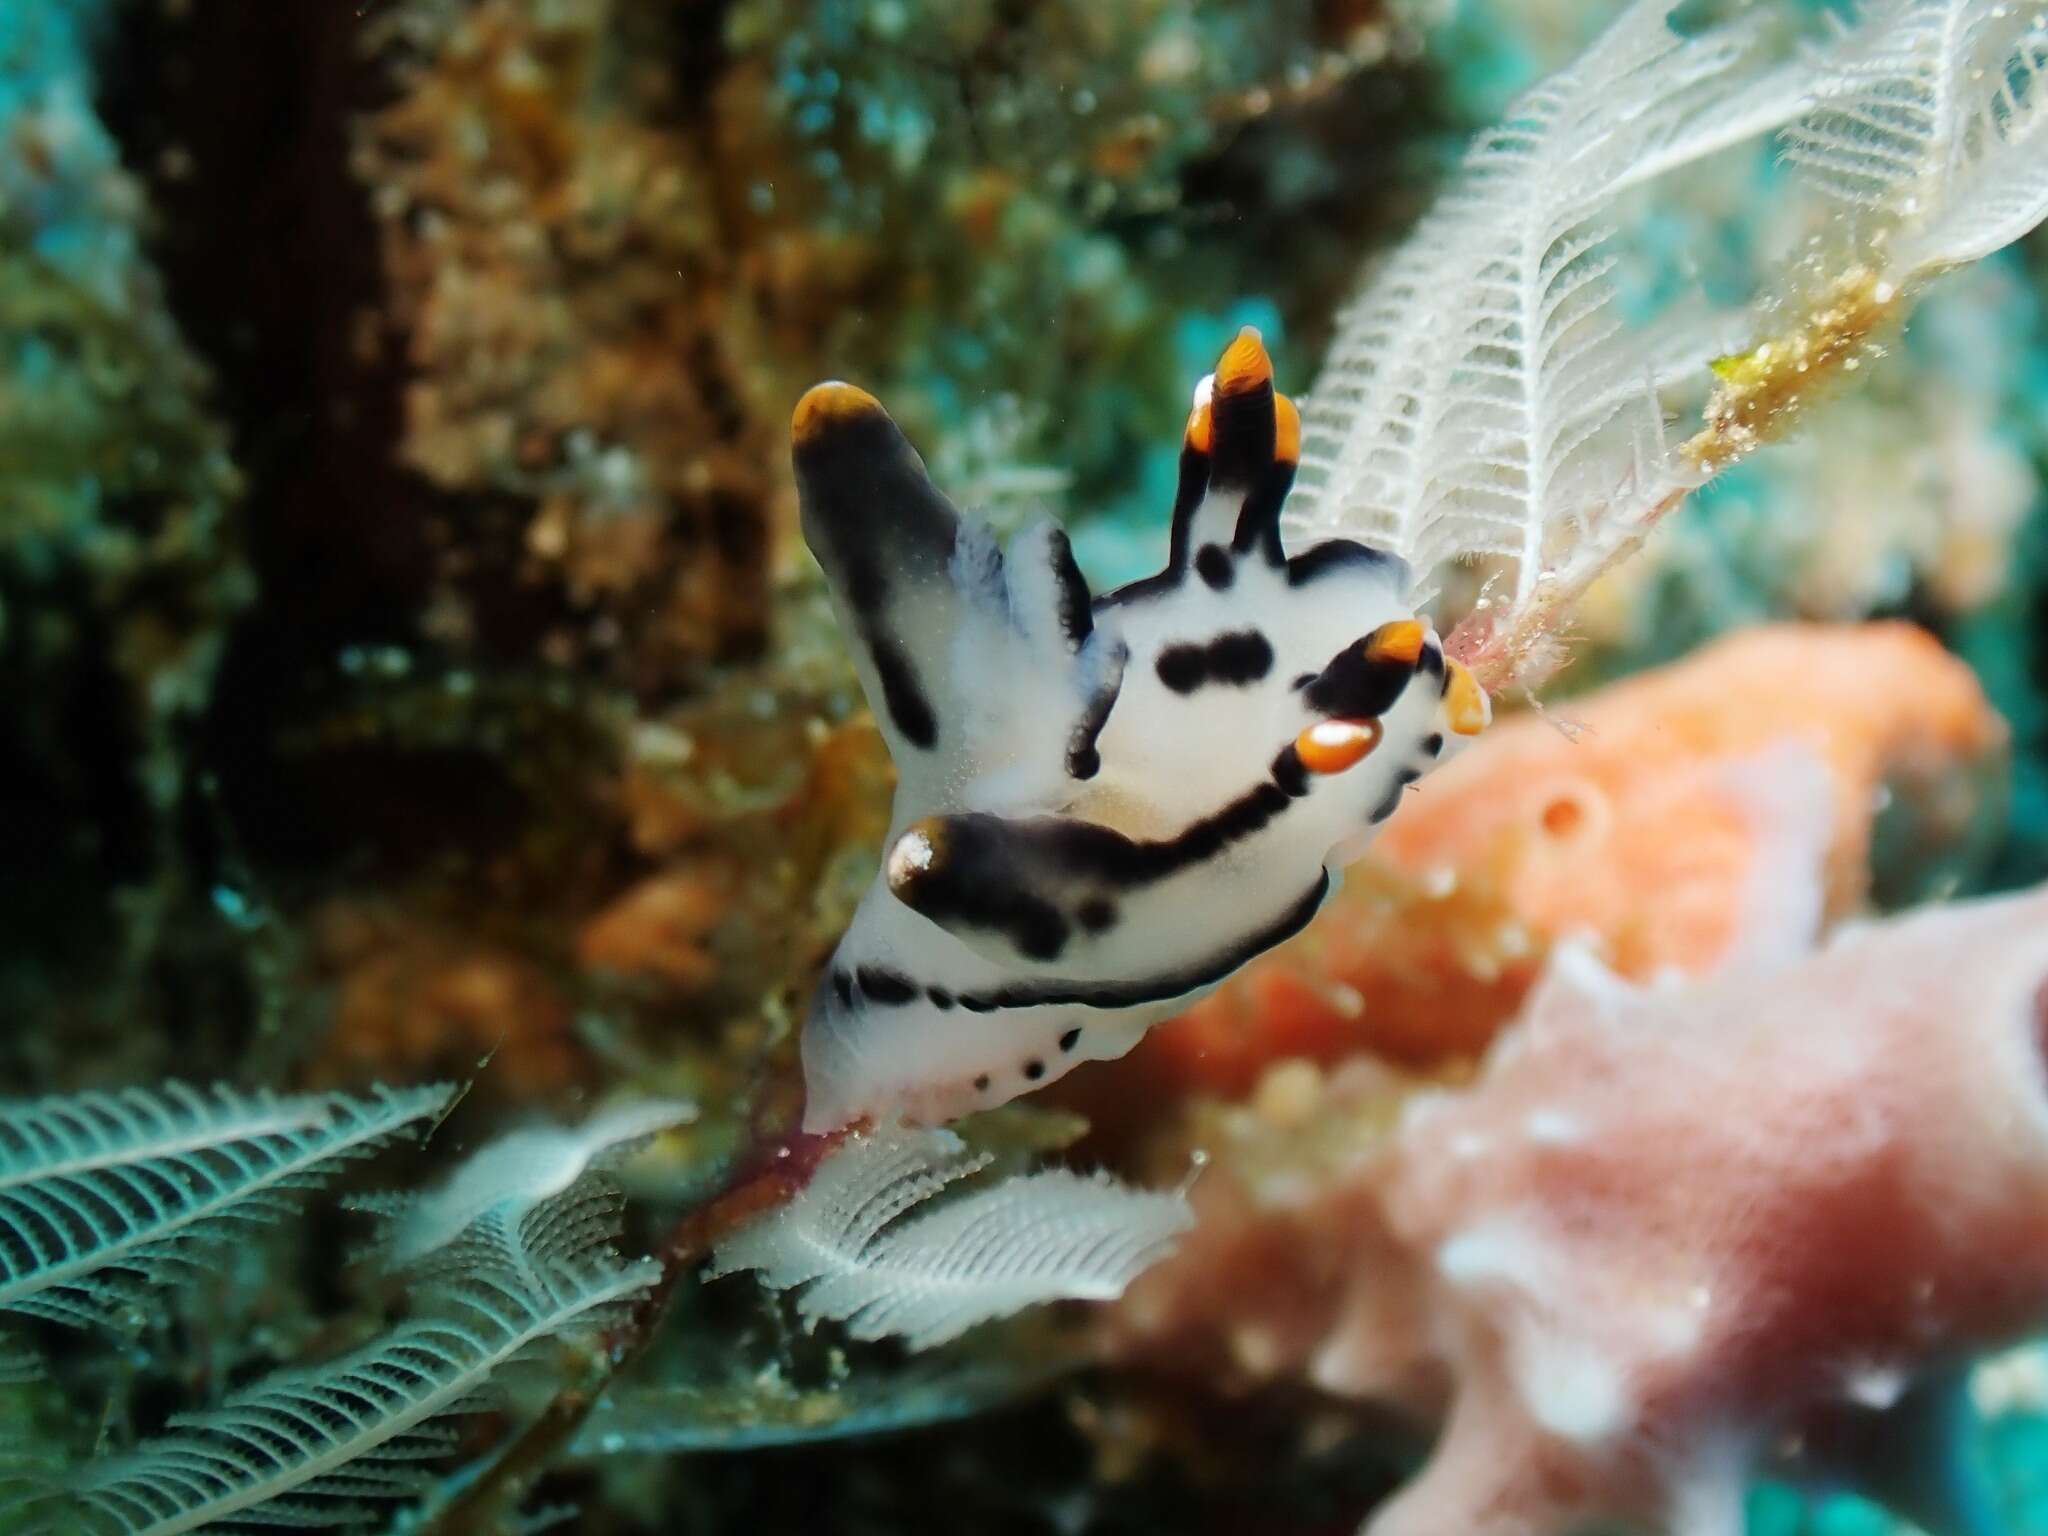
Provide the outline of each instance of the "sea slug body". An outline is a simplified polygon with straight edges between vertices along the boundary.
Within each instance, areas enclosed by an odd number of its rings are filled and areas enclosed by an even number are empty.
[[[1423,620],[1401,606],[1406,570],[1383,551],[1335,537],[1288,554],[1278,524],[1299,456],[1299,423],[1255,331],[1245,329],[1197,389],[1184,440],[1166,566],[1156,574],[1095,597],[1056,524],[1029,527],[1004,549],[933,487],[917,454],[874,397],[846,383],[817,385],[793,416],[793,451],[805,536],[829,580],[836,611],[900,775],[883,865],[818,986],[803,1033],[807,1129],[820,1132],[861,1119],[936,1122],[1008,1101],[1089,1060],[1121,1056],[1154,1023],[1310,922],[1344,864],[1453,741],[1487,724],[1487,698]]]

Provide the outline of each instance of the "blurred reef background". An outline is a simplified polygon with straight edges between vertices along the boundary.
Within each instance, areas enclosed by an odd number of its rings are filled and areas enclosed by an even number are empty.
[[[886,823],[890,769],[796,533],[787,464],[788,413],[808,384],[847,377],[883,397],[961,502],[1009,521],[1056,511],[1099,588],[1156,560],[1191,383],[1241,323],[1263,330],[1286,383],[1304,387],[1359,263],[1400,235],[1469,134],[1542,70],[1570,56],[1609,9],[1595,0],[0,0],[0,1098],[166,1078],[358,1089],[372,1082],[474,1079],[433,1154],[623,1088],[688,1099],[700,1108],[634,1192],[658,1215],[705,1187],[738,1140],[818,967],[869,878]],[[1947,280],[1874,376],[1794,444],[1737,468],[1675,520],[1581,617],[1576,689],[1670,662],[1725,631],[1766,620],[1910,618],[1964,663],[2010,731],[2008,748],[1933,661],[1895,698],[1843,716],[1846,779],[1883,802],[1830,888],[1846,911],[2048,877],[2048,241],[2032,241]],[[1411,1466],[1415,1447],[1282,1371],[1215,1369],[1207,1395],[1147,1369],[1078,1368],[1087,1346],[1034,1322],[907,1363],[899,1353],[806,1335],[743,1280],[708,1287],[548,1488],[577,1506],[575,1530],[889,1532],[937,1523],[989,1532],[1345,1531]],[[80,1351],[53,1383],[0,1390],[8,1420],[88,1442],[102,1413],[119,1437],[263,1370],[355,1340],[386,1301],[332,1262],[352,1240],[333,1211],[239,1253],[113,1360]],[[1388,1014],[1442,1026],[1468,1054],[1528,982],[1546,916],[1514,878],[1518,851],[1473,854],[1474,879],[1454,898],[1368,873],[1337,918],[1369,938],[1412,934],[1428,909]],[[1718,167],[1692,202],[1658,207],[1628,280],[1647,295],[1681,269],[1746,292],[1737,276],[1777,233],[1744,218],[1770,151]],[[2016,1533],[2048,1532],[2048,1391],[1989,1419],[1981,1449]],[[1142,1160],[1146,1126],[1118,1122],[1115,1091],[1020,1112],[994,1134],[1033,1147]],[[1891,1532],[1873,1506],[1757,1491],[1751,1529],[1775,1536]],[[1221,1105],[1287,1114],[1258,1061],[1170,1080]],[[1446,1034],[1392,1054],[1438,1066]]]

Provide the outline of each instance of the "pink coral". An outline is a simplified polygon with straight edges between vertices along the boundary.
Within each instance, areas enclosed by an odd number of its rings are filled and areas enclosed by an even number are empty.
[[[2048,1323],[2048,890],[1856,928],[1796,965],[1647,990],[1618,980],[1581,952],[1566,950],[1470,1086],[1395,1092],[1379,1068],[1341,1074],[1300,1114],[1269,1086],[1261,1128],[1210,1142],[1220,1164],[1197,1190],[1205,1221],[1185,1250],[1135,1288],[1117,1323],[1118,1352],[1160,1358],[1222,1333],[1244,1366],[1307,1370],[1325,1389],[1392,1402],[1445,1423],[1429,1464],[1367,1527],[1372,1536],[1553,1536],[1589,1520],[1636,1522],[1689,1536],[1739,1532],[1742,1479],[1790,1436],[1838,1428],[1846,1411],[1893,1408],[1944,1365]],[[1268,1315],[1246,1300],[1252,1259],[1263,1262],[1256,1288],[1291,1298]],[[1313,1238],[1296,1254],[1264,1241],[1282,1227]]]

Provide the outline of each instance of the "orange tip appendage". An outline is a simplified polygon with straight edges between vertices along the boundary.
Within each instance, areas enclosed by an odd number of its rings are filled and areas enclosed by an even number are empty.
[[[1364,655],[1369,662],[1389,662],[1415,666],[1421,658],[1427,627],[1417,618],[1389,622],[1378,627],[1363,642]]]
[[[1223,353],[1214,374],[1216,392],[1225,395],[1246,393],[1272,381],[1273,373],[1271,361],[1263,346],[1261,334],[1252,326],[1245,326]]]
[[[827,381],[814,386],[801,397],[793,413],[791,427],[792,443],[800,444],[814,437],[831,423],[870,412],[882,412],[880,402],[868,392],[854,385],[839,381]]]
[[[1304,769],[1310,773],[1322,775],[1339,773],[1351,767],[1371,753],[1382,740],[1383,728],[1377,719],[1333,718],[1316,722],[1302,730],[1296,738],[1295,751]]]
[[[1479,734],[1490,723],[1491,711],[1489,698],[1468,667],[1455,660],[1447,660],[1447,683],[1443,703],[1447,722],[1451,730],[1458,735],[1469,736]]]

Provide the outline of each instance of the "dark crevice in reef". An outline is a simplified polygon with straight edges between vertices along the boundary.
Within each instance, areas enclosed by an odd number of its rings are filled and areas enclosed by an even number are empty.
[[[379,303],[376,233],[347,165],[349,120],[376,88],[358,43],[364,7],[224,0],[194,7],[133,6],[103,62],[104,114],[152,198],[155,256],[180,328],[213,372],[213,406],[228,424],[245,485],[239,532],[256,579],[256,599],[232,628],[199,751],[218,770],[221,801],[260,843],[288,824],[271,763],[275,732],[308,678],[326,670],[339,643],[401,635],[418,578],[418,491],[392,469],[399,380],[390,360],[365,362],[351,344],[359,313]]]
[[[290,629],[304,646],[321,637],[396,634],[419,590],[420,488],[394,466],[401,375],[397,358],[365,356],[357,341],[363,316],[382,307],[376,231],[349,165],[350,121],[377,98],[380,76],[361,49],[361,28],[378,7],[274,5],[265,0],[222,0],[202,6],[134,8],[105,64],[105,111],[134,168],[146,178],[156,214],[155,254],[183,332],[215,372],[215,403],[232,427],[237,458],[248,478],[244,533],[266,594],[245,624]]]
[[[712,126],[712,105],[715,91],[730,62],[725,35],[732,0],[701,0],[694,4],[670,7],[660,19],[660,34],[648,39],[668,62],[674,85],[673,99],[698,130],[708,134]]]
[[[0,886],[0,920],[12,946],[47,961],[98,945],[97,923],[105,886],[143,881],[151,873],[151,821],[137,791],[131,767],[140,748],[127,683],[111,665],[116,643],[106,616],[93,604],[89,574],[70,567],[38,591],[18,590],[10,567],[0,569],[0,609],[16,632],[34,603],[69,615],[64,654],[45,658],[34,637],[9,634],[1,651],[15,699],[34,701],[36,707],[0,711],[0,807],[37,807],[36,815],[8,815],[8,880]]]
[[[355,124],[390,98],[389,69],[366,48],[366,34],[391,5],[276,4],[276,0],[212,0],[200,6],[132,8],[104,63],[105,112],[131,166],[146,180],[155,215],[154,250],[178,324],[214,373],[213,406],[227,422],[246,483],[240,527],[257,594],[232,630],[195,750],[217,785],[218,821],[240,852],[264,868],[321,866],[365,851],[415,857],[453,841],[488,842],[519,804],[489,754],[472,749],[422,763],[420,751],[372,741],[352,750],[289,751],[291,733],[350,713],[355,685],[340,669],[343,652],[382,645],[403,647],[431,669],[418,629],[435,564],[431,538],[457,502],[402,466],[398,450],[406,363],[388,331],[377,228],[350,159]],[[476,589],[503,595],[481,634],[532,634],[544,621],[533,588],[504,572],[478,571]],[[524,509],[461,502],[459,523],[473,528],[495,516],[515,525]],[[516,550],[517,538],[478,539],[479,552]]]

